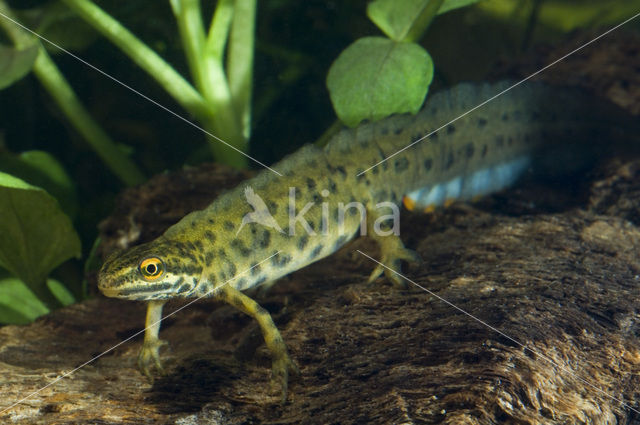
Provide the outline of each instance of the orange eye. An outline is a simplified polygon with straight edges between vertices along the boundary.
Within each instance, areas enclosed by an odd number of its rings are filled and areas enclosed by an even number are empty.
[[[142,260],[139,266],[139,270],[143,276],[146,280],[151,281],[156,280],[164,274],[165,268],[164,264],[162,260],[156,257],[150,257]]]

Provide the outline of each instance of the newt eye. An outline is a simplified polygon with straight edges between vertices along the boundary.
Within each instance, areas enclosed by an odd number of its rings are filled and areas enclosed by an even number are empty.
[[[145,280],[150,281],[155,280],[159,278],[164,274],[165,268],[164,262],[160,258],[154,257],[150,257],[141,261],[139,266],[139,270],[143,276]]]

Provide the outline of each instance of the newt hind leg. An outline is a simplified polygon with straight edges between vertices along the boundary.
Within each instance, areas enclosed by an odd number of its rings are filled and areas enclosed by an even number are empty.
[[[374,224],[370,224],[372,220],[368,221],[368,235],[376,241],[379,245],[381,254],[379,262],[371,274],[368,281],[370,283],[374,281],[384,273],[385,277],[397,287],[407,287],[407,280],[400,275],[402,261],[413,263],[420,263],[422,258],[414,251],[406,248],[398,235],[399,231],[399,223],[392,223],[380,221],[381,217],[374,215],[375,220]]]
[[[279,385],[282,391],[282,402],[286,402],[288,385],[288,378],[290,374],[298,375],[299,371],[298,368],[289,356],[286,346],[281,336],[270,315],[266,310],[253,300],[236,289],[226,284],[221,290],[220,294],[220,298],[226,302],[242,311],[256,320],[261,328],[265,342],[271,353],[272,359],[272,375],[271,382],[272,386]]]

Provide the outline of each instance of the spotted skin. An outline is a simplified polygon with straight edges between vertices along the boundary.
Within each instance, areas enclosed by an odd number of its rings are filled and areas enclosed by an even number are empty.
[[[190,213],[155,240],[108,258],[99,274],[99,288],[106,296],[148,301],[147,329],[139,360],[140,369],[149,376],[154,367],[161,371],[158,332],[163,303],[168,299],[208,296],[224,300],[257,320],[273,357],[273,376],[286,396],[288,375],[298,370],[289,356],[281,335],[266,311],[240,291],[269,284],[283,276],[331,254],[357,235],[359,229],[366,229],[380,243],[382,264],[398,268],[401,261],[417,261],[417,255],[404,247],[397,235],[377,237],[370,224],[382,213],[376,207],[381,201],[416,206],[416,201],[407,201],[405,195],[425,187],[446,187],[458,196],[476,189],[473,184],[461,185],[459,190],[450,182],[472,178],[503,178],[502,174],[483,170],[502,170],[504,164],[524,156],[535,157],[550,140],[565,139],[565,127],[572,127],[572,142],[588,140],[592,126],[598,122],[600,112],[577,94],[538,86],[520,86],[400,153],[396,152],[507,87],[506,82],[494,85],[462,85],[431,96],[423,110],[415,116],[401,115],[340,132],[322,149],[309,144],[273,166],[283,177],[266,170],[217,199],[205,209]],[[248,186],[262,199],[282,231],[256,223],[248,223],[238,232],[246,214],[255,212],[243,195]],[[149,258],[160,259],[159,276],[144,277],[140,269],[141,261]],[[371,281],[383,273],[398,286],[404,283],[386,268],[377,267],[370,276]],[[456,196],[427,195],[444,202],[455,200]],[[493,182],[482,187],[497,191],[501,184]],[[378,166],[364,173],[368,167],[388,158]],[[339,205],[352,206],[341,211]],[[575,120],[588,125],[574,125]]]

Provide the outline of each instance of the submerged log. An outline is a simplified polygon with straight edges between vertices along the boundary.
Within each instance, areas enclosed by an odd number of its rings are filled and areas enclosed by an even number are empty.
[[[3,408],[51,383],[48,387],[1,414],[3,423],[263,423],[556,423],[628,423],[637,418],[640,364],[637,315],[640,292],[640,232],[630,212],[637,210],[640,185],[640,162],[611,161],[605,168],[601,177],[585,183],[586,194],[545,184],[510,190],[474,205],[457,205],[432,215],[405,215],[402,231],[407,244],[420,252],[425,264],[405,270],[415,284],[401,291],[381,282],[369,287],[364,282],[374,264],[356,249],[376,257],[375,246],[366,239],[357,240],[333,256],[289,276],[257,299],[272,313],[302,374],[291,380],[289,401],[281,406],[277,391],[269,389],[270,360],[257,325],[230,307],[205,299],[176,312],[163,323],[161,337],[171,344],[163,354],[169,374],[150,382],[136,370],[136,356],[141,344],[141,334],[87,364],[83,364],[140,331],[144,318],[144,304],[99,297],[55,312],[28,326],[6,326],[0,330],[0,371],[3,377]],[[172,303],[165,313],[180,310],[184,303]],[[83,366],[65,378],[56,379]]]

